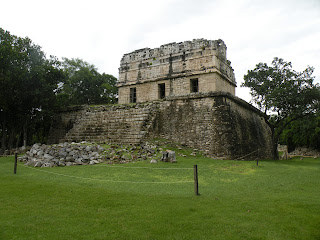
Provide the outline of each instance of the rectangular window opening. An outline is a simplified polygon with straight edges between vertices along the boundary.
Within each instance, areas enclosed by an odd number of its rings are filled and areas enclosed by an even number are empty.
[[[166,94],[165,93],[165,83],[161,83],[163,84],[158,84],[158,88],[159,98],[161,99],[165,98]]]
[[[191,79],[190,82],[190,89],[191,93],[194,92],[199,92],[199,90],[198,79]]]
[[[130,103],[136,103],[137,98],[136,93],[136,88],[130,88]]]

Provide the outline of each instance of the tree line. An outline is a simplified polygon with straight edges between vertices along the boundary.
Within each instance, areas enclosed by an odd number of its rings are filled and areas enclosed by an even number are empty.
[[[54,56],[46,57],[40,46],[34,43],[27,37],[23,38],[10,34],[10,32],[0,28],[0,133],[1,151],[24,145],[31,144],[35,142],[45,142],[47,137],[55,109],[70,105],[91,104],[101,104],[116,103],[117,98],[116,77],[104,73],[100,74],[95,66],[80,59],[73,59],[63,58],[61,62]]]
[[[11,34],[0,27],[0,139],[1,145],[0,151],[37,142],[46,142],[55,109],[70,105],[91,104],[110,104],[117,102],[116,78],[111,75],[99,72],[95,66],[80,59],[74,59],[62,58],[62,62],[53,56],[47,57],[40,47],[32,42],[28,37],[22,38]],[[306,146],[320,149],[320,89],[319,84],[314,83],[314,67],[307,67],[303,72],[293,71],[291,62],[287,62],[280,58],[274,58],[271,65],[260,63],[246,74],[242,86],[250,88],[253,104],[265,113],[265,120],[272,130],[274,157],[278,157],[277,147],[278,143],[287,144],[290,151],[297,146]]]

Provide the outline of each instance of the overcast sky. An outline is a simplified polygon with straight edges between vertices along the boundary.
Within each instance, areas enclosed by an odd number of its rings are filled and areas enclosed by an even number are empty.
[[[248,89],[239,88],[248,69],[253,69],[257,63],[262,62],[270,63],[274,57],[280,57],[287,61],[291,61],[295,70],[302,71],[309,65],[315,67],[316,82],[320,82],[320,0],[162,0],[156,1],[148,0],[57,0],[53,1],[21,0],[3,0],[0,5],[0,27],[11,32],[11,34],[23,37],[28,36],[35,43],[41,46],[47,56],[54,55],[58,57],[79,58],[95,65],[101,73],[104,72],[118,77],[118,69],[122,55],[144,47],[154,48],[170,42],[180,42],[200,38],[213,40],[223,39],[227,46],[227,57],[230,61],[235,73],[237,84],[236,95],[248,101],[251,99]]]

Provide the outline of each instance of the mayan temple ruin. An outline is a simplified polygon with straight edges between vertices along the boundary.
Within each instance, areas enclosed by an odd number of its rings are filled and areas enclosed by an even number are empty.
[[[62,109],[56,114],[48,141],[50,143],[65,142],[78,142],[82,141],[139,145],[150,139],[161,138],[201,150],[213,158],[226,159],[255,159],[272,158],[272,150],[271,130],[265,121],[265,115],[247,102],[235,96],[236,83],[231,63],[227,58],[227,48],[223,40],[215,40],[195,39],[197,40],[166,44],[154,49],[146,48],[134,51],[123,56],[120,63],[118,84],[119,94],[119,104],[113,105],[87,106],[76,106]]]
[[[125,54],[121,60],[119,71],[119,79],[118,83],[119,91],[119,103],[130,103],[151,101],[164,98],[168,96],[179,96],[191,93],[202,92],[202,93],[213,92],[226,92],[235,95],[235,90],[236,84],[234,74],[226,55],[227,51],[225,43],[221,40],[211,41],[213,40],[195,39],[196,40],[163,45],[159,48],[152,49],[148,48],[137,50],[129,54]]]

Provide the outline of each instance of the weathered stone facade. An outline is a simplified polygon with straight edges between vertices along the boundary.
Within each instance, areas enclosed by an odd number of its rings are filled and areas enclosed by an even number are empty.
[[[117,144],[139,144],[145,137],[149,125],[153,120],[149,118],[153,118],[156,112],[157,104],[148,103],[147,104],[127,105],[104,105],[92,107],[85,106],[69,107],[58,112],[55,117],[53,126],[48,140],[49,144],[67,141],[68,142],[78,142],[82,141],[97,142],[111,142]]]
[[[224,159],[238,159],[244,157],[245,159],[268,158],[272,158],[271,132],[263,117],[262,113],[246,102],[229,93],[215,92],[195,93],[182,96],[175,96],[151,102],[133,104],[111,105],[92,107],[84,106],[77,108],[70,108],[57,114],[49,140],[50,143],[69,141],[79,142],[83,141],[119,143],[124,144],[140,144],[148,139],[160,137],[195,148],[202,150],[212,157]]]
[[[226,56],[226,46],[222,40],[215,41],[200,39],[190,41],[167,44],[155,49],[141,49],[123,56],[119,70],[119,105],[104,105],[92,107],[85,106],[69,108],[57,114],[49,139],[49,143],[72,141],[78,142],[83,141],[116,143],[123,144],[140,144],[149,139],[161,137],[188,146],[202,150],[212,157],[224,159],[239,159],[272,158],[271,130],[265,121],[263,113],[244,101],[234,96],[236,84],[233,71]]]
[[[195,92],[203,92],[201,93],[220,91],[229,93],[235,96],[235,91],[236,83],[232,67],[231,67],[226,55],[228,49],[222,40],[216,40],[194,39],[196,40],[163,45],[159,48],[151,49],[147,48],[138,50],[123,56],[120,63],[118,84],[119,90],[119,104],[128,103],[152,101],[166,97],[180,96]]]

